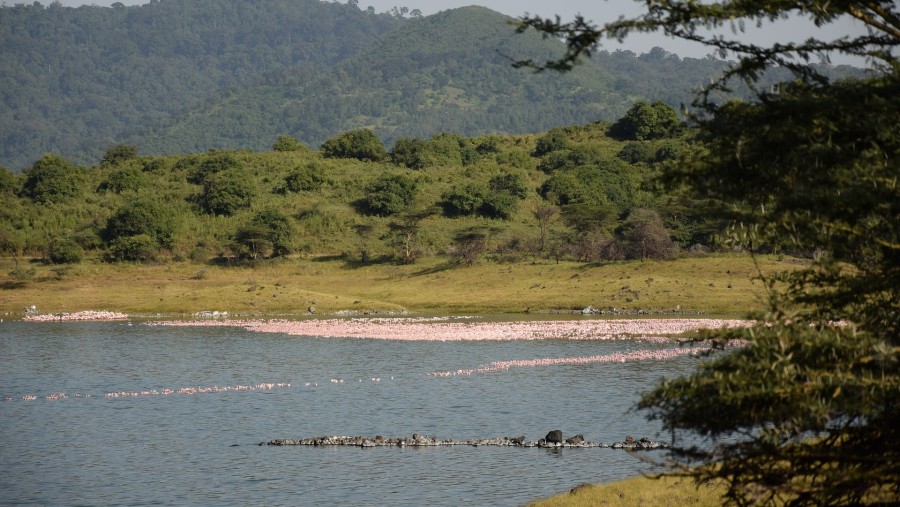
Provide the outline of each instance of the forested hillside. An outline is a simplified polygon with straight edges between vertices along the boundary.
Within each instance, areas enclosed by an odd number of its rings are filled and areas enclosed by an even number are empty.
[[[393,16],[362,11],[355,6],[314,0],[267,0],[259,3],[240,0],[156,0],[140,6],[67,8],[54,3],[45,8],[39,4],[0,7],[0,164],[20,170],[48,151],[80,163],[97,163],[105,149],[144,126],[157,124],[169,115],[201,103],[215,92],[259,81],[272,72],[290,68],[293,74],[314,73],[362,49],[403,21]]]
[[[276,135],[289,134],[314,148],[331,135],[362,127],[371,128],[389,146],[400,136],[428,137],[444,131],[472,137],[489,133],[536,133],[555,127],[618,118],[637,99],[662,100],[673,106],[690,102],[690,91],[719,73],[724,63],[713,59],[683,59],[657,48],[645,55],[602,52],[565,77],[538,74],[512,68],[510,58],[550,58],[562,51],[562,42],[530,33],[516,35],[510,18],[484,8],[470,7],[447,11],[425,18],[362,11],[356,2],[339,3],[314,0],[157,0],[141,6],[108,8],[25,5],[0,7],[0,164],[18,172],[48,152],[80,164],[96,164],[110,146],[123,143],[135,145],[145,154],[191,153],[215,149],[267,149]],[[831,69],[838,75],[852,69]]]

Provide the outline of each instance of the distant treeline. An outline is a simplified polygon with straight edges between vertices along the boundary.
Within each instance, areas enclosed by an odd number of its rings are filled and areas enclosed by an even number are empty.
[[[538,133],[559,126],[616,120],[638,99],[661,100],[674,107],[690,102],[690,91],[718,74],[725,63],[714,59],[682,59],[657,48],[644,55],[622,52],[601,52],[569,75],[536,74],[512,67],[510,58],[546,58],[562,52],[561,42],[531,33],[516,35],[508,17],[481,7],[460,8],[424,18],[401,10],[380,14],[359,8],[358,2],[337,3],[314,0],[271,0],[263,3],[238,0],[157,0],[138,6],[68,8],[36,4],[0,7],[0,164],[18,172],[49,152],[77,164],[96,164],[111,145],[139,145],[145,154],[191,153],[211,149],[267,149],[277,135],[288,134],[311,146],[341,133],[363,127],[372,129],[386,145],[402,137],[427,138],[446,131],[472,137],[484,134]],[[836,67],[829,72],[842,75],[854,69]]]

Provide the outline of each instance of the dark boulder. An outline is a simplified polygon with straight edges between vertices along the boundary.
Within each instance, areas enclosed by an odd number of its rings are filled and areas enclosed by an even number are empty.
[[[582,443],[585,441],[583,435],[579,434],[565,440],[566,443],[572,445],[577,445]]]
[[[544,438],[546,443],[554,444],[563,443],[563,438],[561,430],[551,430]]]

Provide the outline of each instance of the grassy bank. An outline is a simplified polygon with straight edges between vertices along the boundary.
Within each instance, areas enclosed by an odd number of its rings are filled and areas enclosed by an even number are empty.
[[[361,312],[418,311],[450,314],[467,312],[487,314],[579,310],[589,305],[601,309],[702,312],[708,314],[743,315],[749,310],[762,308],[763,284],[756,279],[758,266],[765,273],[791,268],[789,261],[773,257],[759,257],[756,262],[746,255],[719,255],[660,262],[629,261],[598,265],[568,262],[552,263],[481,264],[468,267],[451,265],[441,258],[428,259],[413,265],[376,264],[359,267],[334,258],[293,258],[255,266],[222,267],[187,262],[152,265],[88,262],[62,268],[32,263],[24,267],[34,272],[24,278],[8,275],[14,268],[11,258],[0,259],[0,313],[16,315],[26,306],[36,305],[41,312],[68,312],[92,309],[141,314],[186,314],[208,309],[243,314],[304,314],[313,306],[318,314],[350,309]]]
[[[664,506],[679,507],[685,506],[700,507],[716,507],[722,505],[722,496],[725,491],[725,487],[706,484],[697,486],[691,479],[669,477],[657,478],[638,477],[605,485],[585,485],[575,488],[569,492],[559,494],[550,498],[531,503],[528,507],[582,507],[604,505],[614,505],[622,507],[635,507],[639,506],[650,507]]]

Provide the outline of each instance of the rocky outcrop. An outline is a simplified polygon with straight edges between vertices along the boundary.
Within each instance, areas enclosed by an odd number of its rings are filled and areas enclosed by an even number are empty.
[[[425,447],[448,446],[466,446],[477,447],[481,446],[543,448],[607,448],[633,450],[668,449],[668,444],[652,441],[645,438],[636,441],[632,439],[627,442],[616,442],[612,444],[586,441],[581,434],[563,440],[561,430],[554,430],[536,442],[526,441],[524,436],[458,440],[440,438],[415,434],[410,437],[386,438],[380,435],[374,437],[354,436],[324,436],[296,439],[273,439],[267,442],[262,442],[258,445],[283,446],[346,446],[366,448],[379,447]]]

